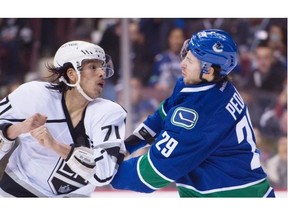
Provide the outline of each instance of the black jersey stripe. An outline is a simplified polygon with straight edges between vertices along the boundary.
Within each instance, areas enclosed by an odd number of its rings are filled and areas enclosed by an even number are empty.
[[[117,157],[119,156],[120,147],[119,146],[115,146],[110,148],[105,148],[105,149],[109,155]]]
[[[0,118],[0,120],[5,120],[11,122],[21,122],[25,120],[26,119],[10,119],[4,118]]]
[[[120,152],[120,147],[116,146],[115,147],[107,148],[105,148],[105,149],[109,155],[113,156],[117,158],[117,162],[115,162],[119,165],[121,164],[125,157],[125,155],[124,154]]]
[[[6,104],[9,103],[9,98],[7,97],[6,96],[3,100],[5,99],[5,101],[1,102],[0,105],[1,106]]]
[[[0,111],[0,115],[4,114],[6,112],[10,109],[12,108],[11,104],[1,112]]]
[[[88,169],[92,169],[96,166],[94,165],[88,164],[86,163],[82,160],[74,156],[75,160],[79,162],[79,163],[85,167],[90,168]],[[99,160],[103,159],[103,155],[101,159],[100,157]]]
[[[103,183],[104,183],[112,179],[113,176],[108,177],[104,179],[100,179],[95,173],[94,176],[94,177],[98,182]]]
[[[16,182],[5,172],[4,171],[2,178],[0,182],[0,188],[7,193],[12,195],[16,197],[39,197],[37,196],[21,186]]]
[[[45,121],[48,123],[60,123],[67,122],[67,120],[65,119],[52,119],[50,120]],[[14,119],[0,118],[0,120],[4,120],[12,122],[21,122],[25,120],[26,119]]]
[[[120,153],[117,159],[117,164],[120,165],[123,161],[125,157],[125,155],[121,153]]]
[[[45,121],[48,123],[60,123],[67,122],[67,120],[65,119],[52,119],[50,120]]]

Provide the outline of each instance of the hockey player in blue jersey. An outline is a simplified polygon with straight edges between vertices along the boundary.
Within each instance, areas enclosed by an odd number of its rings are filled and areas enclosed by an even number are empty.
[[[181,60],[182,76],[178,81],[171,96],[162,102],[158,110],[137,127],[131,136],[126,139],[126,147],[131,152],[147,143],[151,144],[150,148],[147,153],[125,160],[121,165],[112,183],[114,189],[124,189],[149,193],[164,187],[172,182],[176,183],[180,197],[274,197],[274,190],[270,186],[259,160],[259,152],[256,147],[254,134],[247,107],[239,94],[227,76],[237,64],[237,47],[231,36],[222,30],[211,29],[198,32],[185,42],[181,51],[182,62]]]

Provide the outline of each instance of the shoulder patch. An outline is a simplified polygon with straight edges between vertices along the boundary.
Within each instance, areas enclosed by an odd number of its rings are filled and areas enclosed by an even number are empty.
[[[198,114],[195,110],[182,107],[177,107],[179,108],[175,109],[171,119],[171,123],[176,126],[182,127],[186,129],[192,129],[196,124],[198,120]]]

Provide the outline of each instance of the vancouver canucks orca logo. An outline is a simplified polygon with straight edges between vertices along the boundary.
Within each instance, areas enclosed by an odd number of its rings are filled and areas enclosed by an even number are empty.
[[[192,129],[196,124],[198,120],[198,114],[195,110],[182,107],[177,107],[179,108],[175,109],[171,119],[171,122],[173,125],[182,127],[186,129]]]
[[[222,44],[218,41],[218,42],[215,43],[212,48],[214,51],[218,53],[223,52],[223,48],[224,48]]]

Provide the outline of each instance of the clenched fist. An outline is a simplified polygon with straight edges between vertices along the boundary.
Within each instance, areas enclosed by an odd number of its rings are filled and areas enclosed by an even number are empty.
[[[22,122],[12,125],[7,129],[7,132],[8,138],[13,139],[15,139],[21,134],[29,132],[34,129],[45,124],[47,119],[47,117],[38,113],[35,114],[26,119]]]
[[[63,158],[66,159],[69,154],[71,150],[71,147],[68,145],[61,143],[57,142],[50,133],[48,129],[45,125],[43,125],[39,127],[34,129],[35,130],[30,131],[31,136],[35,138],[43,147],[49,148],[51,149]]]
[[[38,141],[41,145],[45,147],[52,148],[53,144],[55,144],[55,140],[54,139],[51,135],[49,131],[45,125],[43,125],[41,126],[36,128],[31,131],[30,132],[31,136],[38,140]]]

